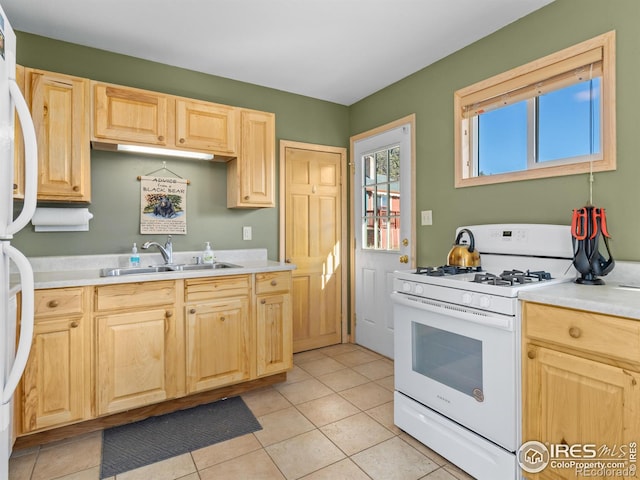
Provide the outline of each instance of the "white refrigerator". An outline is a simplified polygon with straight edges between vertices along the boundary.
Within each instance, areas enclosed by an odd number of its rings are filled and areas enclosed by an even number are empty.
[[[31,346],[33,333],[34,293],[33,271],[27,258],[11,244],[12,236],[28,224],[35,210],[37,189],[37,145],[33,123],[25,101],[16,82],[16,36],[0,4],[0,394],[0,480],[8,479],[8,464],[13,445],[14,434],[13,415],[13,395],[25,367]],[[16,112],[22,128],[24,141],[24,169],[25,175],[24,200],[18,213],[14,213],[13,197],[15,122]],[[21,294],[21,309],[17,311],[16,292]]]

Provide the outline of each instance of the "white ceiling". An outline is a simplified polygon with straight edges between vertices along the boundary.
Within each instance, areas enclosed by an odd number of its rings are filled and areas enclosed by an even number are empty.
[[[417,71],[549,3],[554,0],[0,0],[2,6],[15,29],[48,37],[128,55],[342,104],[349,105]]]

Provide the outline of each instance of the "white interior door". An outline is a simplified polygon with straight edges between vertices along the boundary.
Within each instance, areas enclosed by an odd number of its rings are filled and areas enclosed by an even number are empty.
[[[353,160],[355,165],[354,200],[355,264],[354,268],[355,290],[355,339],[357,343],[393,359],[393,318],[390,297],[392,289],[392,274],[395,270],[411,268],[414,264],[415,252],[415,232],[413,179],[414,165],[413,115],[402,120],[356,137],[352,144]]]

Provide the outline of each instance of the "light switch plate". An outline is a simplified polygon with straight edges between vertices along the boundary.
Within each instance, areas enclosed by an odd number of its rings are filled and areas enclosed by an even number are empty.
[[[252,227],[250,226],[243,226],[242,235],[242,239],[245,240],[251,240],[252,238]]]
[[[432,225],[433,221],[432,216],[432,210],[424,210],[426,211],[421,211],[421,225]]]

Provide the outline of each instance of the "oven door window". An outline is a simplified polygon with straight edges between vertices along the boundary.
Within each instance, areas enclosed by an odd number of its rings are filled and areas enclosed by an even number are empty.
[[[412,321],[412,367],[414,371],[429,378],[474,398],[482,395],[483,389],[482,364],[482,342],[476,339],[418,323]]]

